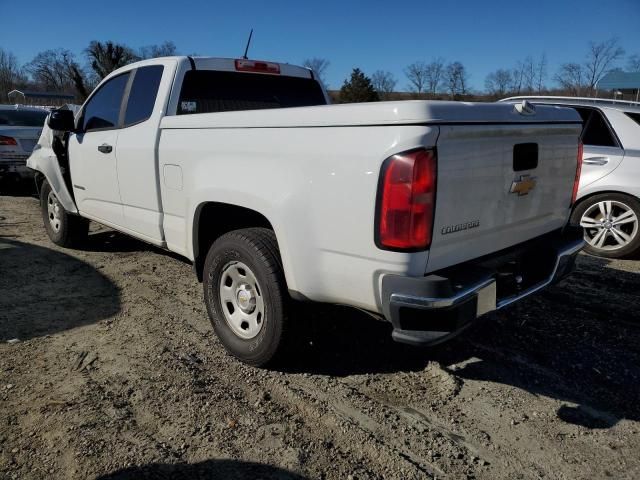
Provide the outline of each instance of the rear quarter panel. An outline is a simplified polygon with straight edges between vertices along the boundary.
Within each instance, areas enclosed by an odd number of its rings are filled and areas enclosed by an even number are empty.
[[[383,161],[392,154],[417,147],[434,145],[439,128],[423,126],[268,128],[210,128],[206,129],[180,128],[181,117],[166,117],[162,124],[159,152],[160,172],[169,171],[171,179],[161,181],[162,200],[165,210],[164,226],[168,247],[193,259],[193,218],[199,206],[206,202],[219,202],[242,206],[260,212],[271,222],[277,236],[289,289],[300,293],[312,300],[348,304],[379,311],[378,298],[380,276],[385,273],[401,273],[409,275],[423,275],[428,252],[408,254],[379,250],[374,243],[374,227],[375,205],[380,168]],[[179,175],[182,183],[177,187],[175,180]]]

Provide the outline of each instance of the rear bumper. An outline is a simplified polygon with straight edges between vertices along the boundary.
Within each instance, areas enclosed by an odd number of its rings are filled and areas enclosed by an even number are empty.
[[[382,296],[383,312],[394,328],[392,336],[396,341],[417,345],[433,345],[450,339],[472,324],[478,317],[506,306],[528,296],[549,285],[557,282],[569,274],[573,269],[575,257],[584,245],[582,229],[568,227],[561,231],[557,231],[498,253],[419,278],[387,275],[382,280]]]

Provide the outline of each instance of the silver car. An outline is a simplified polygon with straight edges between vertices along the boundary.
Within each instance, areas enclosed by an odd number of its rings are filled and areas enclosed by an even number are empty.
[[[582,225],[587,243],[585,250],[595,255],[612,258],[629,257],[640,251],[640,234],[639,229],[640,205],[640,103],[589,98],[524,96],[500,100],[511,102],[526,100],[532,103],[571,106],[579,112],[584,122],[582,137],[584,147],[582,168],[577,199],[571,219],[572,223]]]
[[[26,160],[32,152],[42,131],[46,117],[50,111],[43,108],[12,105],[0,105],[0,178],[11,175],[26,178],[32,177],[32,172],[26,166]]]

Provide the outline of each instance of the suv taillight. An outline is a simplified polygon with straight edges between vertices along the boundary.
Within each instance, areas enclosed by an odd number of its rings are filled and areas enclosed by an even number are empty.
[[[578,147],[576,172],[573,187],[571,202],[571,207],[575,204],[579,187],[583,157],[583,144],[580,140]]]
[[[431,242],[435,202],[437,162],[435,150],[416,149],[394,155],[385,161],[382,168],[378,194],[376,232],[376,242],[379,248],[406,251],[415,251],[427,249]]]
[[[0,135],[0,146],[16,146],[17,144],[16,140],[13,137],[5,136]]]

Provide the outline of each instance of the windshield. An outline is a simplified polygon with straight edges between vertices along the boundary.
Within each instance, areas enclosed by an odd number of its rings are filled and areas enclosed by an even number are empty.
[[[49,112],[44,111],[16,110],[0,110],[0,126],[15,126],[38,127],[42,127]]]

